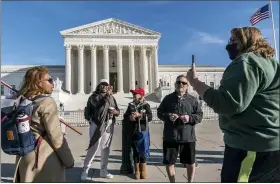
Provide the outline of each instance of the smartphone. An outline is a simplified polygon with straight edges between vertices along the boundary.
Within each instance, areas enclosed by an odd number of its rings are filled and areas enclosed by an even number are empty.
[[[196,56],[192,55],[192,65],[195,64],[195,57]]]

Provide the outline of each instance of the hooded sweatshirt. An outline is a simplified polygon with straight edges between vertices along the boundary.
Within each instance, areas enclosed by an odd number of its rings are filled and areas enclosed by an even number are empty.
[[[203,97],[204,101],[219,114],[219,124],[221,129],[224,133],[224,140],[225,144],[231,147],[249,151],[263,152],[268,151],[275,151],[280,150],[279,133],[280,135],[279,122],[280,82],[280,64],[273,58],[268,58],[266,59],[251,52],[249,53],[245,53],[236,58],[226,69],[223,75],[219,89],[216,90],[211,88],[206,91]]]

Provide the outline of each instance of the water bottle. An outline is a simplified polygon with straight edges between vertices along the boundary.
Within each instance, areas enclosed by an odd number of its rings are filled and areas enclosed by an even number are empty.
[[[30,127],[29,120],[28,116],[24,113],[22,113],[18,115],[17,119],[18,123],[17,128],[18,128],[18,132],[22,134],[30,131]]]

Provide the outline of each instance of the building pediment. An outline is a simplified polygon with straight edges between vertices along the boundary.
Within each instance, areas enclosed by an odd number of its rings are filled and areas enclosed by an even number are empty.
[[[60,32],[62,36],[71,36],[78,35],[76,36],[83,35],[115,35],[113,36],[119,35],[138,36],[136,35],[143,36],[156,36],[160,37],[161,34],[157,32],[148,29],[135,25],[119,20],[114,18],[110,18],[105,20],[92,23],[81,26],[66,30]]]

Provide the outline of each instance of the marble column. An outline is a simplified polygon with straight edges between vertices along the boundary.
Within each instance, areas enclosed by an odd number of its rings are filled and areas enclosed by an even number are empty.
[[[109,80],[109,46],[107,45],[103,45],[103,60],[104,58],[103,65],[103,78]]]
[[[122,55],[123,47],[122,45],[118,45],[117,48],[117,71],[118,87],[118,92],[122,93],[124,92],[123,89],[123,64]]]
[[[65,68],[65,89],[71,93],[71,45],[67,44],[64,45],[64,46],[66,50]]]
[[[208,85],[208,79],[207,81],[208,76],[209,75],[205,74],[205,84]]]
[[[142,72],[141,77],[142,75],[142,80],[141,84],[143,89],[144,89],[147,94],[148,90],[148,68],[146,54],[146,47],[147,46],[143,45],[141,47],[141,62]]]
[[[134,45],[130,45],[129,48],[129,81],[130,81],[129,85],[129,89],[135,89],[135,64],[134,55],[135,47]]]
[[[154,90],[159,86],[158,83],[159,85],[158,70],[158,47],[157,45],[152,47],[153,53],[153,66],[154,72],[153,70],[154,76],[153,88]]]
[[[148,74],[149,80],[148,78],[149,82],[149,86],[148,84],[149,91],[150,93],[154,91],[153,88],[153,82],[154,84],[153,78],[154,74],[153,73],[153,68],[152,57],[151,57],[152,55],[150,50],[149,53],[147,57],[148,64],[148,68],[149,76]]]
[[[83,95],[84,91],[84,45],[78,45],[78,93],[82,93]]]
[[[91,92],[95,91],[95,89],[97,85],[97,46],[95,45],[90,45],[91,53]]]

